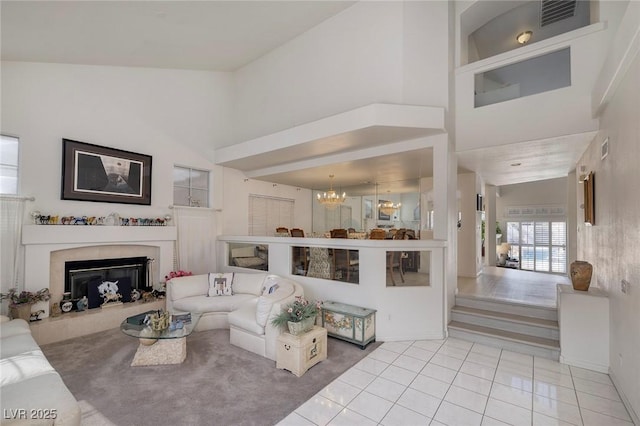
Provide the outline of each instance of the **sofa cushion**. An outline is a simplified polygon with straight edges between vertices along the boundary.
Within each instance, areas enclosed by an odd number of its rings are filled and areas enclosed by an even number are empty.
[[[15,356],[20,354],[38,350],[40,349],[30,333],[28,334],[20,334],[0,339],[0,359],[4,359]]]
[[[3,338],[21,334],[29,334],[31,333],[29,325],[25,320],[21,319],[15,319],[10,321],[2,322],[0,326],[0,338]]]
[[[242,293],[251,294],[257,296],[261,295],[263,283],[267,274],[265,273],[235,273],[233,283],[234,293]]]
[[[257,323],[265,328],[274,303],[287,297],[293,294],[295,289],[292,283],[284,279],[280,279],[279,282],[272,287],[273,288],[277,286],[273,292],[269,294],[264,294],[258,298],[255,313],[255,319]]]
[[[209,297],[203,294],[199,296],[194,296],[188,297],[175,301],[173,305],[176,310],[191,312],[199,312],[203,313],[214,312],[230,312],[237,309],[246,302],[256,298],[256,296],[248,294],[235,294],[231,296],[221,297]]]
[[[55,409],[57,417],[54,421],[47,419],[31,419],[22,423],[32,425],[49,425],[53,424],[60,425],[81,425],[81,413],[80,408],[75,398],[67,388],[57,372],[53,371],[41,375],[23,380],[0,388],[0,411],[4,413],[10,410],[23,409],[28,413],[33,409]]]
[[[256,322],[256,316],[255,312],[256,308],[256,301],[254,301],[247,303],[238,309],[230,313],[229,314],[228,318],[230,326],[251,332],[257,335],[263,335],[265,331],[263,326],[262,326]]]
[[[233,295],[233,273],[208,273],[208,279],[209,283],[208,294],[209,297],[222,296],[229,296]]]
[[[0,376],[0,386],[4,386],[18,382],[29,378],[38,376],[49,372],[53,372],[54,370],[40,349],[32,351],[23,353],[4,359],[0,360],[0,370],[2,373]]]
[[[209,287],[208,274],[199,274],[201,275],[196,275],[173,278],[171,281],[171,294],[170,296],[173,301],[187,297],[207,294]]]

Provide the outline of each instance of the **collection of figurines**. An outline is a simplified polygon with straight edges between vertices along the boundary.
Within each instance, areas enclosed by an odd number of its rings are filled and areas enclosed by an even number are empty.
[[[89,308],[89,304],[87,296],[77,299],[71,299],[71,292],[64,292],[62,300],[58,303],[52,303],[50,307],[50,316],[57,317],[64,313],[73,312],[81,312]],[[100,307],[108,307],[122,304],[122,295],[118,292],[117,281],[114,282],[106,281],[98,286],[98,291],[103,301]],[[167,293],[163,290],[141,291],[134,288],[131,292],[130,302],[134,302],[141,301],[142,303],[151,302],[157,299],[163,299]],[[40,316],[44,311],[36,313]]]
[[[151,218],[127,218],[121,217],[116,213],[112,213],[107,216],[64,216],[48,214],[43,214],[37,211],[30,213],[36,225],[87,225],[110,226],[167,226],[171,218],[170,214],[163,217]]]

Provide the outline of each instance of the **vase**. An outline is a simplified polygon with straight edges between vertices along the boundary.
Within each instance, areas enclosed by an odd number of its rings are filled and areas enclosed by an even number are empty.
[[[312,329],[315,324],[316,320],[315,314],[313,317],[306,318],[299,322],[288,321],[288,325],[289,333],[293,335],[299,335],[304,333]]]
[[[22,304],[10,307],[10,315],[13,320],[19,318],[24,320],[28,322],[30,321],[31,311],[31,304],[26,303]]]
[[[574,290],[584,291],[588,291],[590,284],[592,276],[593,267],[589,262],[583,261],[573,261],[570,266],[570,274],[572,283]]]

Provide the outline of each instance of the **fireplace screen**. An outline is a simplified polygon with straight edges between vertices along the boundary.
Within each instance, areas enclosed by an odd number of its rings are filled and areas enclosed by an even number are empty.
[[[117,286],[117,292],[122,296],[121,302],[132,302],[131,295],[132,290],[145,291],[150,291],[150,281],[147,276],[147,265],[150,260],[145,257],[134,257],[130,258],[104,259],[65,262],[65,292],[70,292],[72,300],[77,300],[87,296],[89,301],[89,308],[95,308],[103,303],[98,289],[106,283]]]

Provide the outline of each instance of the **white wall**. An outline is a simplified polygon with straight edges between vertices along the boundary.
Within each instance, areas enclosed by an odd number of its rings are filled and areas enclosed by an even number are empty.
[[[447,39],[442,35],[447,33],[447,2],[359,2],[349,8],[236,72],[234,142],[243,141],[375,102],[400,103],[440,106],[447,106],[447,86],[441,83],[447,78]]]
[[[568,35],[546,40],[456,69],[456,148],[458,152],[467,150],[548,138],[597,130],[597,120],[591,115],[591,91],[605,54],[606,32],[597,25],[580,30],[582,36],[571,39]],[[563,48],[571,45],[571,86],[483,107],[474,108],[474,83],[476,74]],[[562,117],[562,119],[550,120],[549,117]]]
[[[637,164],[640,157],[640,55],[637,49],[630,55],[635,56],[600,119],[600,132],[578,163],[577,170],[584,164],[587,172],[595,171],[595,226],[585,226],[583,222],[583,210],[578,207],[578,259],[590,262],[594,268],[593,285],[603,289],[608,293],[610,302],[610,373],[619,391],[635,413],[635,421],[639,422],[640,408],[640,262],[640,199],[637,188],[640,184],[640,169]],[[601,144],[605,137],[609,137],[609,154],[603,161],[600,154]],[[621,293],[621,283],[623,279],[631,283],[630,293]],[[577,206],[583,204],[582,184],[577,186]]]
[[[12,62],[2,62],[2,133],[20,137],[20,192],[24,195],[35,196],[36,201],[28,205],[28,211],[37,210],[50,213],[104,216],[115,210],[122,216],[149,217],[169,213],[168,206],[173,204],[172,175],[173,164],[178,164],[211,170],[215,166],[205,157],[217,141],[229,139],[230,130],[231,76],[227,73],[156,69]],[[62,138],[66,138],[151,155],[153,159],[152,170],[152,206],[144,206],[60,200]]]
[[[500,195],[496,200],[496,215],[504,235],[503,236],[502,242],[506,242],[506,223],[508,220],[535,219],[532,217],[525,217],[521,218],[515,217],[509,218],[505,212],[508,207],[513,206],[543,206],[560,205],[567,209],[567,178],[552,179],[509,185],[504,185],[500,187]],[[556,218],[566,219],[566,214],[561,216],[552,216]],[[538,219],[547,219],[550,217],[538,217]]]
[[[481,261],[481,252],[478,251],[478,242],[480,239],[480,232],[478,214],[476,211],[476,196],[478,193],[476,185],[476,173],[466,173],[464,174],[458,174],[458,190],[460,197],[458,200],[458,208],[462,215],[462,226],[458,230],[457,235],[458,241],[457,254],[458,276],[467,277],[476,277],[482,266]]]

